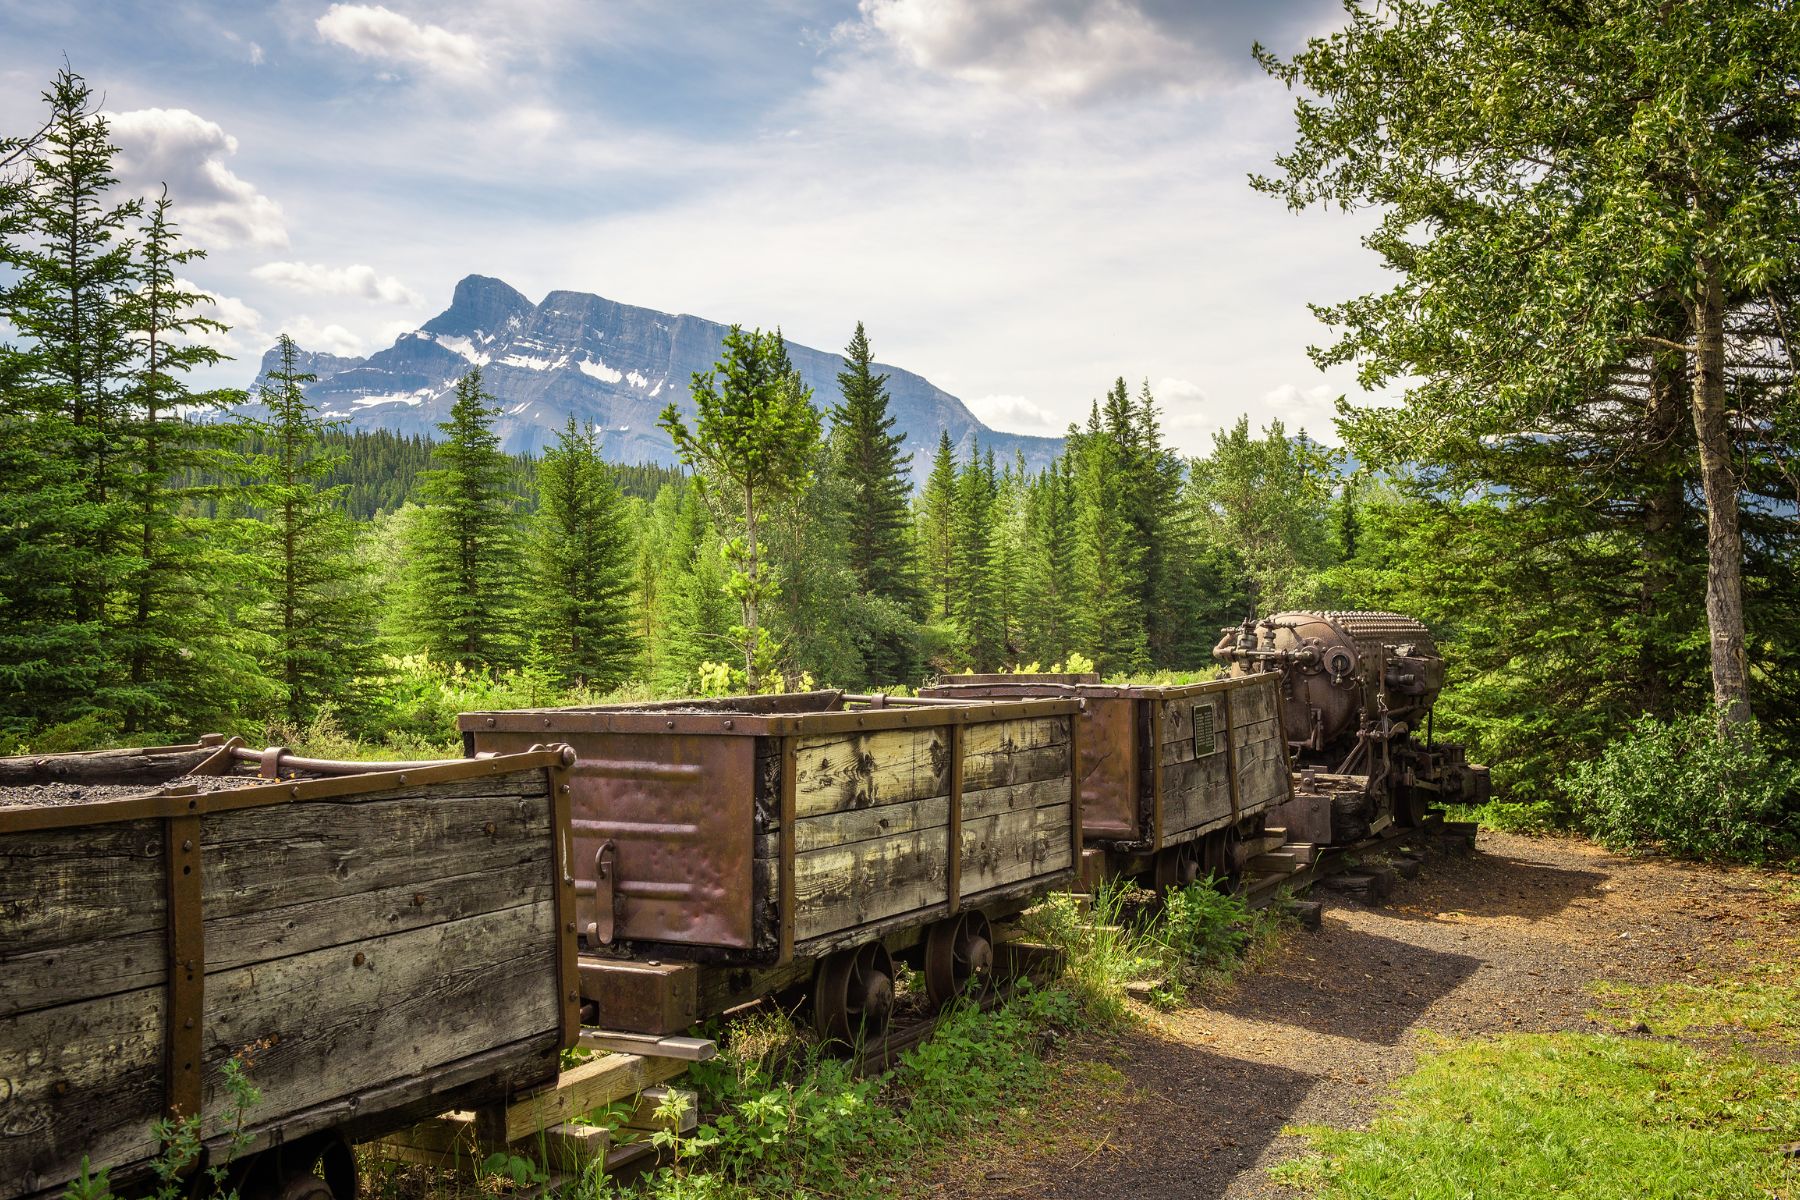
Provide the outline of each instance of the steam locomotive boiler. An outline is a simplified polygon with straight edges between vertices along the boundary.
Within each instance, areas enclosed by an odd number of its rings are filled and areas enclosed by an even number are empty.
[[[1304,836],[1321,843],[1343,844],[1377,833],[1393,823],[1418,825],[1441,803],[1482,803],[1491,793],[1487,768],[1468,763],[1462,746],[1432,738],[1432,711],[1443,685],[1444,663],[1426,626],[1396,613],[1290,611],[1226,628],[1213,654],[1235,676],[1267,671],[1281,672],[1282,717],[1296,772],[1296,793],[1284,811],[1270,817],[1290,828],[1290,836]]]

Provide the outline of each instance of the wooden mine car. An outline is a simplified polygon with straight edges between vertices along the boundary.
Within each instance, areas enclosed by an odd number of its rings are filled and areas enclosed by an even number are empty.
[[[994,703],[909,702],[830,691],[645,705],[470,713],[459,718],[467,753],[510,752],[547,739],[569,744],[578,756],[569,770],[583,997],[589,1021],[611,1029],[664,1035],[756,996],[787,988],[809,991],[820,1030],[848,1042],[880,1033],[894,1004],[895,955],[917,957],[934,1004],[991,983],[998,954],[991,923],[1074,880],[1083,833],[1074,791],[1080,700],[1070,698]]]
[[[1261,835],[1269,812],[1289,799],[1292,788],[1275,674],[1179,685],[1106,685],[1093,675],[999,674],[947,676],[920,694],[945,700],[1070,698],[1084,704],[1077,725],[1076,769],[1086,858],[1083,875],[1090,881],[1118,875],[1145,875],[1161,886],[1188,883],[1201,876],[1235,877],[1249,859],[1268,847]]]
[[[350,1145],[448,1110],[496,1104],[557,1077],[559,1053],[579,1035],[567,852],[563,748],[436,764],[335,764],[247,750],[235,742],[0,761],[0,1198],[55,1196],[84,1168],[107,1170],[116,1189],[144,1179],[163,1148],[154,1124],[164,1117],[199,1132],[212,1164],[227,1163],[241,1196],[309,1200],[356,1195]],[[261,1097],[246,1106],[229,1081],[234,1062]]]

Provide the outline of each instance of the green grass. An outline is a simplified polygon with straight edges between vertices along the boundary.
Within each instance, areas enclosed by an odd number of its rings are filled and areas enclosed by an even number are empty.
[[[1793,963],[1769,962],[1750,967],[1743,978],[1723,978],[1712,982],[1666,984],[1649,986],[1601,981],[1592,986],[1598,1007],[1591,1017],[1627,1029],[1641,1022],[1660,1035],[1739,1031],[1789,1043],[1800,1041],[1800,967]]]
[[[1327,1200],[1414,1198],[1418,1200],[1548,1196],[1628,1200],[1698,1197],[1720,1200],[1800,1196],[1800,1162],[1776,1152],[1800,1131],[1800,1067],[1767,1065],[1742,1056],[1715,1058],[1679,1045],[1603,1035],[1519,1035],[1455,1044],[1428,1056],[1367,1131],[1298,1128],[1316,1153],[1274,1169],[1277,1178]]]

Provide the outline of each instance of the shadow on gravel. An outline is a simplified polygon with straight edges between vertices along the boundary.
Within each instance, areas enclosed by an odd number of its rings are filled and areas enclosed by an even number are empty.
[[[1546,919],[1558,915],[1575,900],[1594,897],[1608,876],[1602,872],[1553,866],[1525,859],[1482,854],[1447,865],[1434,863],[1426,868],[1435,872],[1433,887],[1441,909],[1479,917],[1516,917],[1528,920]],[[1418,913],[1392,912],[1400,919],[1431,919]],[[1394,900],[1405,905],[1407,889],[1403,888]]]
[[[1205,1200],[1221,1196],[1239,1173],[1253,1166],[1266,1146],[1275,1138],[1316,1081],[1313,1076],[1277,1065],[1250,1062],[1197,1047],[1133,1033],[1115,1039],[1119,1054],[1111,1060],[1148,1096],[1127,1113],[1096,1118],[1095,1133],[1106,1135],[1101,1149],[1079,1164],[1048,1164],[1057,1178],[1030,1182],[999,1168],[967,1193],[985,1196],[1030,1196],[1069,1200],[1158,1200],[1163,1197],[1193,1197]]]
[[[1468,979],[1483,963],[1478,957],[1441,951],[1328,923],[1321,931],[1295,944],[1311,963],[1289,960],[1286,969],[1268,970],[1251,977],[1231,998],[1210,1006],[1239,1018],[1288,1024],[1327,1035],[1383,1045],[1393,1045],[1427,1007]]]

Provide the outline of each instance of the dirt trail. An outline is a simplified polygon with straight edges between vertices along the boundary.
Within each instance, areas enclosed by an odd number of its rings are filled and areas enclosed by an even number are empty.
[[[1091,1120],[1090,1137],[1044,1139],[1045,1150],[944,1182],[941,1196],[1027,1195],[1063,1198],[1266,1198],[1291,1194],[1268,1180],[1266,1168],[1305,1147],[1279,1131],[1290,1124],[1358,1125],[1369,1119],[1392,1080],[1409,1072],[1430,1035],[1598,1029],[1585,1015],[1595,1006],[1588,984],[1599,978],[1638,982],[1677,981],[1732,965],[1742,953],[1735,940],[1770,936],[1782,910],[1757,874],[1616,858],[1586,843],[1483,833],[1478,851],[1467,857],[1430,857],[1416,880],[1400,882],[1388,902],[1376,908],[1317,892],[1326,907],[1320,931],[1294,934],[1260,970],[1246,975],[1229,995],[1152,1019],[1145,1033],[1076,1051],[1106,1059],[1130,1085]]]

